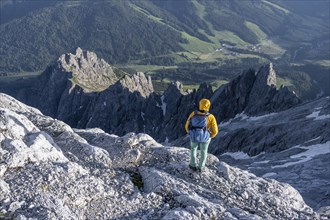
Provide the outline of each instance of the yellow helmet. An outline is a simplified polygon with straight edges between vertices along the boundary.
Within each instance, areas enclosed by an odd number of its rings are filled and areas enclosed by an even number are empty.
[[[201,99],[199,103],[199,110],[209,111],[211,103],[210,102],[208,99]]]

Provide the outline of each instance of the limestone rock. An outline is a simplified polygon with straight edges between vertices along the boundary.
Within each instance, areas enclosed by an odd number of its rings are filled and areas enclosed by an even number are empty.
[[[120,85],[121,83],[122,87],[128,89],[130,93],[138,92],[140,93],[142,97],[147,98],[150,94],[154,92],[153,85],[151,80],[151,76],[147,77],[141,72],[137,72],[137,73],[132,75],[131,77],[126,75],[125,75],[123,79],[120,80]]]
[[[327,195],[329,191],[328,184],[330,180],[327,174],[330,170],[329,168],[330,146],[330,107],[329,96],[318,100],[309,102],[281,112],[252,117],[244,114],[239,114],[235,118],[223,123],[219,124],[219,134],[210,145],[210,152],[228,163],[243,168],[248,169],[258,175],[276,179],[290,184],[300,191],[307,203],[317,210],[319,207],[330,205],[330,199]]]
[[[289,185],[272,180],[260,178],[248,172],[230,166],[216,159],[209,160],[205,173],[200,174],[188,169],[189,149],[177,147],[165,147],[146,134],[138,134],[130,133],[121,137],[108,134],[99,129],[80,130],[72,129],[64,123],[41,114],[32,108],[17,109],[24,105],[0,93],[1,100],[0,105],[0,156],[2,162],[0,168],[0,205],[1,217],[17,219],[136,219],[216,219],[319,219],[320,215],[307,206],[299,193]]]
[[[84,51],[78,47],[75,54],[67,53],[69,54],[64,54],[57,60],[57,64],[59,69],[63,69],[63,72],[67,72],[72,74],[72,78],[70,79],[72,83],[72,87],[70,89],[69,93],[76,84],[83,88],[85,92],[101,91],[107,88],[116,82],[117,78],[111,66],[102,59],[98,58],[94,52]]]

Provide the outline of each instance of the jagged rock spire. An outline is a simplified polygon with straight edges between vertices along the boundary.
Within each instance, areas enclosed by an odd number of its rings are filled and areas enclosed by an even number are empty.
[[[102,59],[98,58],[94,52],[87,51],[83,51],[79,46],[76,50],[75,54],[70,53],[64,54],[57,59],[57,66],[65,72],[73,73],[71,80],[74,85],[78,85],[83,88],[85,92],[101,91],[107,88],[118,80],[111,66],[106,62]]]
[[[259,115],[267,113],[279,111],[288,109],[295,105],[299,104],[300,102],[299,98],[292,92],[291,92],[286,88],[280,88],[280,90],[276,90],[276,73],[273,67],[272,63],[261,67],[257,74],[252,88],[248,98],[249,100],[248,106],[245,110],[246,113],[252,115]],[[286,98],[284,100],[283,96],[285,94]]]
[[[125,88],[126,88],[131,92],[135,92],[135,91],[139,92],[142,96],[146,98],[147,97],[152,93],[154,92],[152,81],[150,76],[146,77],[144,73],[142,72],[138,72],[130,76],[126,75],[121,79],[119,83]]]

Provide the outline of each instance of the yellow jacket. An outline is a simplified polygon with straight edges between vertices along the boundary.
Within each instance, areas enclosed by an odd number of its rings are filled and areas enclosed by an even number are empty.
[[[207,118],[207,128],[210,133],[210,137],[213,138],[218,134],[218,126],[215,118],[213,114],[209,114],[209,116]],[[187,134],[188,132],[189,124],[190,120],[193,116],[195,113],[196,112],[192,112],[189,116],[186,122],[185,127]],[[198,112],[198,114],[203,114],[202,112]]]
[[[213,138],[218,134],[218,126],[215,118],[214,115],[210,114],[209,115],[207,118],[207,128],[210,133],[210,137]],[[199,109],[198,114],[206,114],[202,112],[200,111],[202,110],[208,112],[211,104],[209,100],[207,99],[202,99],[199,104]],[[196,112],[192,112],[189,116],[186,122],[185,127],[187,134],[189,130],[189,124],[190,120],[193,116],[195,113]]]

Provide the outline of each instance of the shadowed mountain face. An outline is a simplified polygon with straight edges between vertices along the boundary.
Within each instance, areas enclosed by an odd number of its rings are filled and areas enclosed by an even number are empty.
[[[116,82],[117,77],[112,70],[111,66],[91,52],[84,52],[79,48],[75,54],[63,54],[54,65],[49,66],[43,74],[33,80],[27,85],[21,85],[19,89],[16,82],[1,89],[22,101],[39,109],[45,114],[62,120],[74,127],[85,128],[91,128],[98,127],[108,132],[123,136],[128,132],[144,132],[161,141],[172,141],[185,135],[184,124],[189,114],[197,108],[199,100],[203,98],[210,98],[212,102],[211,111],[219,121],[231,118],[244,111],[250,115],[259,115],[288,109],[300,103],[299,99],[284,87],[279,90],[275,89],[276,79],[276,73],[272,64],[264,66],[257,72],[250,69],[237,78],[213,92],[211,87],[203,83],[197,91],[184,92],[181,83],[177,82],[170,85],[162,95],[155,93],[150,77],[146,77],[143,73],[137,73],[131,76],[126,75]]]
[[[232,119],[219,125],[219,134],[211,144],[209,152],[219,157],[221,160],[244,169],[247,169],[257,175],[271,178],[288,183],[297,189],[302,195],[307,203],[317,210],[321,207],[330,205],[329,189],[330,155],[330,97],[326,97],[312,102],[305,103],[285,111],[270,114],[257,117],[250,117],[244,114],[237,115],[234,119]]]
[[[187,220],[208,219],[319,219],[326,216],[326,209],[317,213],[307,206],[299,193],[289,185],[272,180],[260,178],[250,173],[230,166],[209,154],[208,167],[204,173],[200,174],[192,171],[188,168],[189,150],[184,148],[163,146],[147,135],[130,133],[122,137],[106,133],[99,129],[77,130],[58,120],[45,116],[38,110],[23,104],[5,94],[0,94],[0,157],[3,162],[0,166],[0,200],[1,218],[74,219],[92,218],[97,219],[169,219]]]

